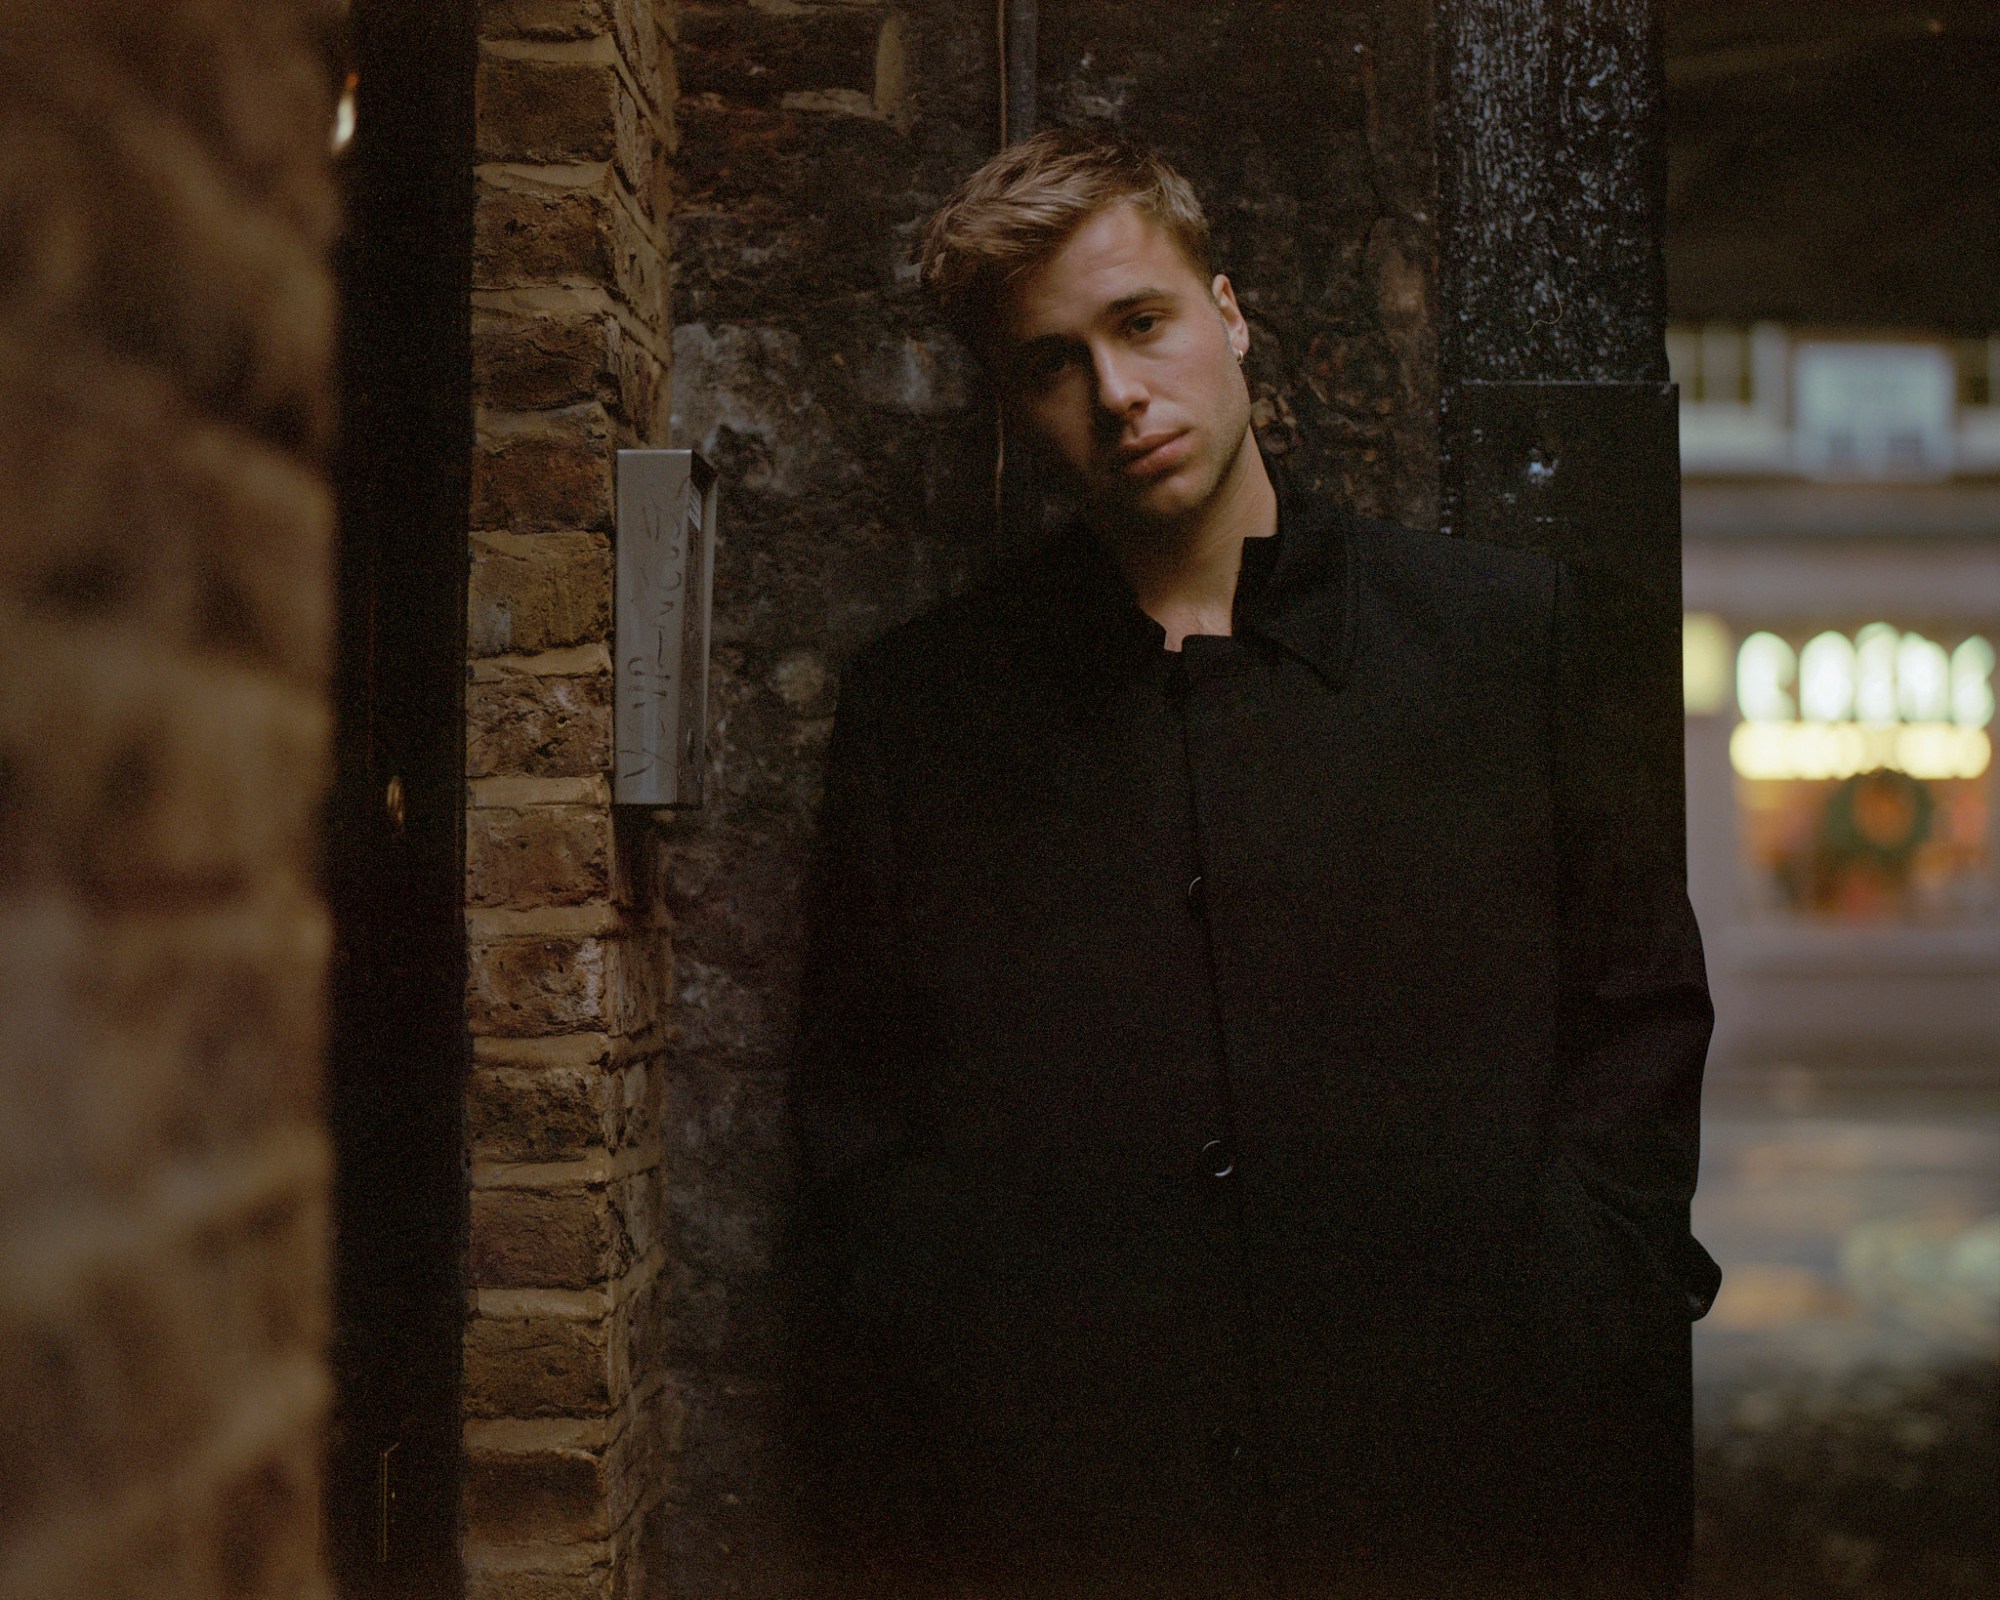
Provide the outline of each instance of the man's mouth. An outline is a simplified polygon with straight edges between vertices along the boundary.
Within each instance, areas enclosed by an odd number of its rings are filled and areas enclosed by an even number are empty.
[[[1121,473],[1139,477],[1150,476],[1176,466],[1186,451],[1189,435],[1186,430],[1170,430],[1149,435],[1121,444],[1118,450],[1118,466]]]

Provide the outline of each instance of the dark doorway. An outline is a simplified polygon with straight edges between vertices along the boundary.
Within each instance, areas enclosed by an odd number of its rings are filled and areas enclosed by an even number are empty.
[[[348,42],[355,110],[352,142],[341,156],[347,225],[338,263],[342,301],[337,779],[328,824],[328,880],[337,926],[328,1106],[336,1153],[335,1414],[328,1482],[328,1547],[342,1596],[435,1598],[459,1593],[460,1343],[464,1307],[462,686],[468,478],[471,442],[468,306],[471,251],[474,30],[470,0],[354,0]]]

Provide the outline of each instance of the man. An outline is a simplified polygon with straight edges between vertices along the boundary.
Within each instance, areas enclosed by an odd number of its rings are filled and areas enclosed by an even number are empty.
[[[828,1593],[861,1597],[1208,1597],[1669,1595],[1677,1584],[1688,1520],[1688,1322],[1714,1292],[1716,1271],[1688,1234],[1699,1079],[1711,1018],[1667,797],[1637,779],[1628,716],[1592,675],[1611,610],[1582,577],[1539,557],[1368,522],[1276,483],[1254,440],[1241,364],[1250,333],[1188,185],[1147,150],[1089,133],[1056,132],[995,157],[934,217],[920,250],[926,281],[994,378],[1012,439],[1031,441],[1083,509],[1050,551],[871,646],[845,674],[828,775],[796,1085],[801,1396],[795,1419],[811,1561]]]

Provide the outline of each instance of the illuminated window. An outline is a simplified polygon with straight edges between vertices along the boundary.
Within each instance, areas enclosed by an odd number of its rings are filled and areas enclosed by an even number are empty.
[[[1743,838],[1756,896],[1776,909],[1840,921],[1951,920],[1986,911],[1991,902],[1990,783],[1995,651],[1985,636],[1960,637],[1952,645],[1878,620],[1850,634],[1826,629],[1796,642],[1771,631],[1752,632],[1736,650],[1735,681],[1739,721],[1729,740]]]

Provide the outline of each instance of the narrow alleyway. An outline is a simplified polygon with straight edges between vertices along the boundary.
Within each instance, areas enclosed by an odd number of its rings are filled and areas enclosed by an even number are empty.
[[[1818,1600],[1822,1597],[1921,1600],[2000,1595],[2000,1092],[1812,1097],[1804,1079],[1760,1104],[1711,1100],[1695,1226],[1729,1274],[1721,1297],[1696,1334],[1697,1586],[1698,1600]]]

